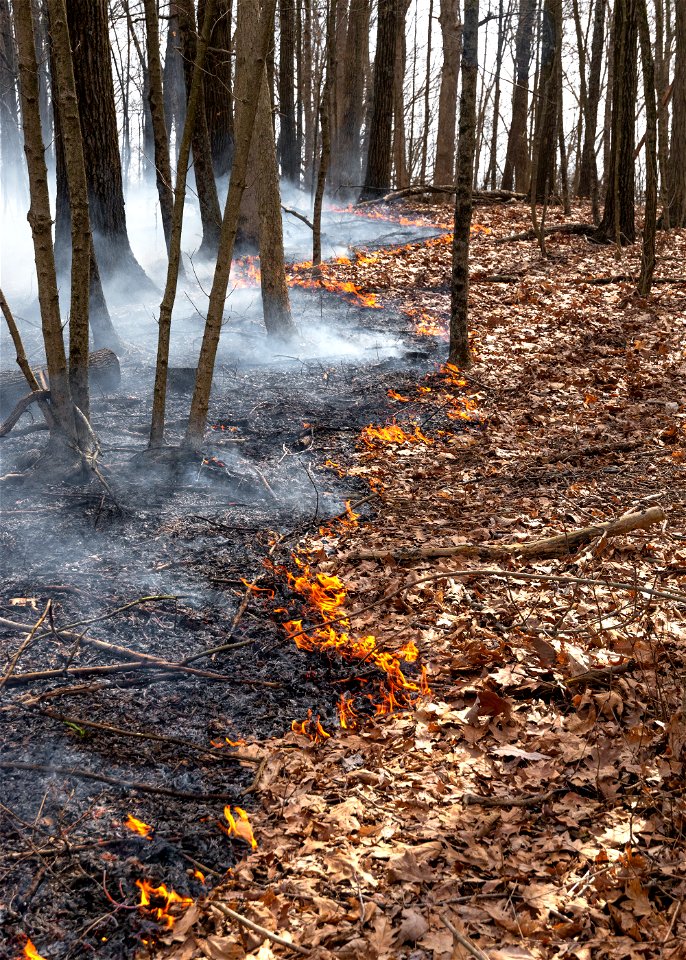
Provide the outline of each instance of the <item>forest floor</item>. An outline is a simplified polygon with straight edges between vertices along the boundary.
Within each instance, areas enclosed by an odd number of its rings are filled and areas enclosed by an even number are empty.
[[[686,529],[686,230],[658,236],[658,282],[647,301],[633,293],[641,250],[593,246],[584,236],[553,235],[543,260],[534,241],[499,242],[529,225],[524,204],[477,207],[473,225],[470,307],[474,366],[466,375],[446,366],[451,250],[448,234],[326,264],[325,279],[333,293],[360,288],[358,323],[405,338],[405,353],[359,367],[312,362],[299,372],[227,370],[213,404],[215,445],[203,466],[209,485],[186,484],[170,502],[162,489],[113,470],[112,481],[130,513],[120,519],[96,490],[84,516],[82,494],[18,490],[5,537],[0,612],[15,645],[14,619],[36,618],[50,597],[58,632],[28,648],[32,669],[52,673],[27,684],[22,661],[8,681],[2,708],[4,857],[0,919],[9,931],[0,956],[15,958],[28,931],[45,960],[97,954],[191,960],[268,960],[271,956],[387,960],[674,958],[686,956],[684,841]],[[130,359],[124,395],[94,403],[95,427],[109,425],[109,457],[128,456],[149,415],[135,390],[142,371]],[[666,518],[623,536],[593,535],[573,554],[527,556],[504,549],[660,506]],[[87,647],[81,629],[90,616],[105,639],[165,660],[168,673],[103,666],[104,649]],[[382,214],[450,228],[450,207],[402,206]],[[205,674],[172,673],[196,649]],[[125,829],[127,816],[140,817],[142,834]],[[87,782],[85,768],[112,781]],[[588,220],[588,209],[574,209],[572,221]]]
[[[497,242],[529,225],[522,205],[477,208],[473,230],[470,308],[475,365],[467,376],[440,366],[418,382],[390,391],[395,418],[361,435],[335,470],[367,480],[373,495],[365,517],[332,523],[300,541],[295,551],[306,646],[363,674],[362,696],[341,695],[343,728],[302,716],[286,736],[245,746],[262,759],[250,817],[257,844],[205,901],[191,905],[164,939],[169,959],[293,956],[430,960],[453,958],[641,958],[686,956],[683,763],[686,758],[684,583],[686,576],[686,340],[686,232],[658,237],[658,282],[648,301],[633,292],[641,255],[637,244],[620,255],[579,236],[551,236],[545,261],[534,242]],[[449,313],[450,245],[440,239],[338,266],[335,276],[353,281],[426,333],[442,336]],[[597,537],[577,553],[560,558],[417,557],[417,548],[523,543],[658,505],[667,512],[664,523],[618,538]],[[296,945],[293,950],[225,914],[226,907]],[[407,643],[415,643],[431,693],[423,692]],[[381,713],[376,719],[354,720],[366,695]],[[462,429],[435,429],[438,411],[462,425]],[[267,610],[279,600],[257,593],[252,602]],[[382,716],[393,694],[407,707]],[[440,208],[429,216],[449,224],[450,209]],[[344,616],[347,620],[318,630],[318,621]],[[382,654],[402,650],[393,666]]]

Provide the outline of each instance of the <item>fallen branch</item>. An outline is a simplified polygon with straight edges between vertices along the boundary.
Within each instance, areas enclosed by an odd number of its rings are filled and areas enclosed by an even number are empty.
[[[479,805],[487,807],[528,807],[537,806],[551,799],[556,795],[566,791],[566,787],[562,788],[556,788],[545,792],[534,794],[529,794],[515,798],[501,797],[483,796],[471,793],[465,793],[462,798],[463,804],[468,805]]]
[[[600,668],[590,669],[569,678],[564,681],[565,685],[569,687],[585,684],[603,686],[611,682],[618,675],[629,671],[635,667],[638,663],[633,659],[629,659],[621,663]]]
[[[502,544],[460,544],[447,547],[425,546],[412,550],[391,552],[382,550],[357,551],[343,557],[343,561],[356,561],[370,559],[382,560],[390,557],[396,562],[403,562],[459,556],[474,556],[484,559],[500,559],[513,556],[531,559],[553,558],[573,554],[581,547],[601,536],[607,538],[620,535],[634,530],[645,529],[665,519],[665,511],[660,507],[652,507],[644,511],[624,514],[615,520],[590,526],[568,533],[558,534],[551,537],[526,543]]]
[[[281,209],[286,213],[293,216],[307,225],[310,230],[314,230],[314,227],[311,221],[305,216],[299,212],[282,204]]]
[[[0,437],[6,436],[12,429],[26,411],[34,402],[43,403],[49,399],[51,391],[38,389],[31,392],[19,400],[10,414],[0,426]]]
[[[468,938],[463,934],[457,930],[455,926],[443,914],[439,914],[440,919],[451,933],[454,939],[464,948],[477,960],[491,960],[488,956]]]
[[[155,786],[138,782],[132,782],[82,769],[57,766],[49,764],[38,764],[7,760],[0,760],[0,769],[19,770],[57,774],[61,776],[92,780],[110,785],[125,790],[159,795],[192,801],[223,801],[235,799],[235,794],[213,793],[196,793]]]
[[[0,680],[0,692],[10,679],[19,660],[24,652],[31,643],[37,632],[51,610],[53,600],[49,600],[43,613],[22,642],[16,652],[11,659],[9,664],[5,672]]]
[[[408,197],[434,194],[451,196],[455,194],[455,184],[442,185],[424,184],[419,184],[399,190],[392,191],[380,197],[366,201],[358,206],[362,207],[368,205],[383,203],[392,203]],[[513,200],[526,200],[526,194],[505,190],[473,190],[473,199],[477,202],[507,202]]]
[[[292,942],[276,934],[235,911],[221,903],[211,903],[211,909],[215,910],[222,914],[225,918],[233,920],[271,941],[294,951],[302,955],[309,955],[311,951],[303,946]]]
[[[560,233],[562,234],[583,235],[590,236],[594,234],[598,228],[593,225],[585,223],[576,222],[574,223],[555,224],[544,228],[543,231],[544,236]],[[529,229],[520,233],[512,234],[500,238],[496,238],[495,243],[499,245],[511,242],[515,242],[538,239],[538,234],[533,229]]]

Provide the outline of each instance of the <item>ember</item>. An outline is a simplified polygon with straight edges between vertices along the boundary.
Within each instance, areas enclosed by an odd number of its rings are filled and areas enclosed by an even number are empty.
[[[164,924],[168,928],[172,928],[178,917],[168,911],[174,906],[181,911],[187,909],[193,902],[192,898],[181,896],[172,889],[169,889],[163,884],[155,888],[148,880],[139,881],[135,882],[141,891],[139,905],[152,915],[157,921]]]

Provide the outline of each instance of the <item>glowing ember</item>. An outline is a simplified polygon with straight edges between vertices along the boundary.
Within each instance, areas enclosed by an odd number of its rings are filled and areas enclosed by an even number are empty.
[[[175,906],[177,910],[183,911],[189,907],[193,902],[192,898],[181,896],[172,889],[169,889],[163,884],[155,888],[147,879],[142,881],[136,881],[136,885],[141,891],[140,895],[139,906],[146,909],[159,922],[169,928],[173,927],[177,917],[170,912],[170,907]]]
[[[322,727],[319,715],[313,716],[312,710],[308,708],[308,714],[306,720],[302,721],[292,721],[291,727],[292,731],[307,737],[315,744],[323,742],[332,736]]]
[[[397,424],[392,424],[386,427],[377,427],[370,424],[361,431],[360,440],[368,447],[372,448],[380,444],[384,445],[393,444],[409,444],[418,443],[429,445],[434,442],[425,436],[416,423],[412,433],[407,432]]]
[[[235,836],[249,844],[253,850],[258,847],[247,812],[241,808],[234,805],[235,816],[232,814],[230,805],[224,808],[224,815],[228,823],[227,836]]]
[[[40,955],[37,950],[30,938],[29,937],[23,951],[23,956],[29,960],[45,960],[45,958]]]
[[[153,827],[138,819],[131,815],[130,814],[124,824],[128,829],[144,837],[148,837],[153,829]]]

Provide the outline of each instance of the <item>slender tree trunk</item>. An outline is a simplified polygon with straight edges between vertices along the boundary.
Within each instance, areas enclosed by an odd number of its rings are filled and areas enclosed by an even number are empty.
[[[278,154],[284,179],[289,183],[298,186],[300,177],[300,158],[297,145],[294,93],[295,25],[295,7],[294,0],[279,0],[280,22],[279,77],[279,119],[280,125],[278,145]]]
[[[398,14],[396,50],[393,87],[393,143],[394,165],[397,188],[401,189],[409,185],[409,176],[407,167],[404,92],[404,83],[406,68],[406,46],[405,23],[410,0],[398,0]]]
[[[430,122],[431,69],[432,65],[431,55],[432,53],[432,35],[434,0],[429,0],[427,41],[426,70],[424,92],[424,110],[422,140],[420,174],[420,183],[425,184],[427,173],[428,145]]]
[[[479,0],[464,0],[464,22],[461,70],[462,85],[460,103],[460,116],[456,182],[456,197],[453,248],[449,361],[463,369],[467,369],[472,365],[468,336],[469,246],[473,198],[472,192],[476,131],[476,101],[478,66],[478,36]]]
[[[189,419],[184,441],[185,447],[198,448],[202,443],[205,430],[215,361],[222,325],[223,314],[241,202],[249,160],[250,147],[268,51],[273,35],[275,0],[266,0],[260,20],[260,39],[255,48],[248,88],[249,93],[236,125],[236,149],[222,225],[218,255],[212,286]]]
[[[66,11],[64,0],[48,0],[48,7],[52,45],[52,57],[59,100],[60,122],[70,200],[71,226],[71,298],[69,328],[69,380],[72,399],[85,417],[89,417],[89,387],[88,380],[90,268],[92,243],[89,216],[87,183],[80,121]]]
[[[626,243],[633,243],[636,237],[634,208],[635,200],[634,139],[634,121],[637,92],[637,0],[615,0],[614,19],[614,76],[612,92],[612,134],[604,213],[596,235],[597,240],[615,242],[618,247]]]
[[[562,19],[561,0],[545,0],[543,11],[541,63],[539,81],[539,96],[536,111],[535,151],[537,156],[536,165],[536,178],[532,178],[531,190],[537,201],[544,203],[555,182],[555,163],[558,140],[558,121],[561,78],[561,35]]]
[[[172,314],[176,296],[181,258],[181,241],[188,169],[196,115],[200,108],[202,77],[215,7],[215,0],[207,0],[203,29],[196,46],[196,55],[183,130],[179,145],[166,281],[159,312],[156,368],[149,448],[162,447],[164,438],[167,382]]]
[[[512,100],[512,115],[502,181],[503,189],[523,192],[528,189],[530,178],[528,155],[527,126],[530,63],[536,10],[536,0],[520,0],[515,46],[516,46],[515,81]]]
[[[267,77],[266,72],[262,79],[255,121],[255,130],[250,149],[249,165],[252,175],[247,182],[243,198],[256,222],[250,226],[251,235],[257,235],[260,260],[261,287],[265,326],[269,334],[283,339],[291,335],[293,327],[285,269],[278,168]],[[260,0],[239,0],[236,40],[238,55],[236,71],[237,124],[241,119],[242,111],[249,109],[250,85],[253,69],[253,51],[259,47]]]
[[[671,226],[681,227],[686,226],[686,4],[679,1],[676,5],[676,53],[672,100],[673,102],[670,151],[668,166],[668,194],[669,222]]]
[[[166,247],[169,254],[171,239],[173,200],[172,180],[168,138],[164,115],[164,101],[160,52],[159,24],[156,0],[144,0],[144,10],[146,26],[146,38],[149,82],[148,86],[150,110],[154,137],[154,159],[156,174],[156,182]]]
[[[600,89],[604,36],[605,10],[606,0],[595,0],[596,4],[595,8],[588,89],[585,99],[584,136],[577,193],[579,197],[590,197],[598,177],[597,170],[595,145]]]
[[[19,115],[17,95],[17,70],[16,53],[8,0],[0,0],[0,163],[2,167],[2,188],[7,197],[24,194],[25,186],[22,159],[22,149],[19,125]]]
[[[612,108],[614,81],[615,59],[615,23],[614,10],[610,18],[607,58],[607,79],[603,126],[603,136],[602,140],[603,154],[603,165],[602,188],[605,193],[608,188],[608,179],[610,164],[610,151],[612,139]],[[600,186],[598,182],[598,193]]]
[[[439,22],[441,30],[443,56],[440,79],[436,151],[434,171],[434,184],[441,185],[454,182],[455,138],[458,76],[460,68],[461,29],[459,10],[459,0],[440,0]]]
[[[501,74],[505,37],[506,26],[503,0],[499,0],[498,32],[494,82],[495,82],[490,150],[488,170],[486,178],[492,190],[496,189],[498,129],[500,105],[500,92]]]
[[[637,287],[638,293],[644,297],[648,296],[651,289],[655,265],[657,210],[657,107],[656,101],[654,68],[649,25],[646,4],[646,0],[637,0],[638,33],[639,31],[646,115],[646,192],[641,271]]]
[[[563,117],[564,119],[564,110],[562,84],[560,83],[558,87],[558,123],[557,121],[560,161],[560,190],[562,198],[564,211],[565,215],[569,216],[571,211],[568,170],[568,161],[567,148],[565,139]]]
[[[216,254],[221,220],[221,213],[212,163],[212,155],[205,109],[204,76],[199,93],[199,105],[195,117],[192,145],[195,181],[199,202],[203,234],[202,242],[199,253],[206,257],[212,257]],[[193,0],[176,0],[184,59],[184,70],[187,96],[190,100],[190,91],[193,79],[193,65],[196,60],[197,36],[197,27]]]
[[[232,0],[219,0],[206,58],[206,73],[204,86],[205,114],[209,137],[213,169],[217,177],[226,176],[230,168],[234,142],[232,81],[231,76],[231,38]],[[198,23],[202,24],[205,16],[206,0],[199,0],[198,9]]]
[[[586,72],[587,72],[585,39],[583,33],[579,5],[579,0],[573,0],[572,5],[578,59],[579,63],[579,114],[576,135],[576,169],[574,181],[576,193],[578,189],[578,184],[581,162],[581,142],[583,125],[588,112],[588,94]]]
[[[671,89],[669,70],[670,51],[666,46],[664,15],[664,0],[655,0],[655,53],[654,66],[656,87],[660,106],[657,119],[658,129],[658,158],[660,193],[660,201],[662,212],[662,227],[669,228],[669,209],[667,201],[668,181],[669,132],[669,112],[664,108]]]
[[[372,199],[389,190],[391,184],[393,100],[396,49],[398,34],[399,7],[405,0],[379,0],[377,39],[374,75],[374,94],[365,178],[360,200]]]
[[[302,91],[304,118],[304,189],[308,190],[312,185],[312,169],[311,160],[314,156],[314,146],[316,123],[316,118],[313,106],[313,89],[312,66],[313,59],[312,38],[312,0],[303,0],[304,8],[303,43],[303,53],[302,58],[303,66]]]
[[[38,71],[34,41],[34,27],[31,6],[28,2],[17,2],[14,7],[14,19],[18,52],[21,110],[31,203],[28,216],[33,239],[42,327],[51,391],[51,403],[58,424],[69,438],[75,438],[75,420],[67,370],[67,362],[62,332],[57,281],[52,240],[52,222],[45,155],[41,126]]]
[[[322,205],[331,149],[330,126],[331,120],[332,92],[335,64],[334,56],[336,11],[336,0],[328,0],[326,46],[326,74],[320,109],[322,137],[322,147],[314,202],[313,223],[313,266],[318,267],[321,262],[321,223]]]
[[[175,155],[178,156],[186,112],[186,96],[181,37],[179,26],[179,17],[175,4],[171,2],[168,23],[166,48],[164,62],[163,85],[165,117],[168,136],[170,143],[173,130],[175,145]]]

